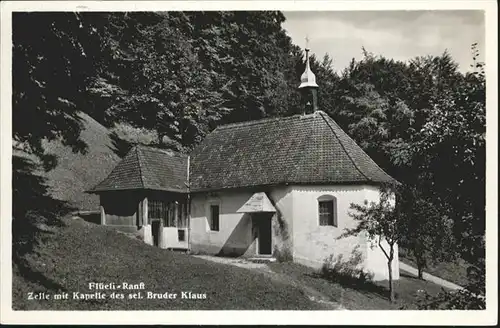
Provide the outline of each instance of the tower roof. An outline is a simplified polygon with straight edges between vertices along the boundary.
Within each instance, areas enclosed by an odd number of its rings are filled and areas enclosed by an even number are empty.
[[[310,49],[306,47],[305,52],[306,50],[306,66],[305,70],[301,76],[301,83],[298,88],[302,88],[309,87],[317,88],[318,86],[316,82],[316,78],[310,67],[309,57],[309,53]]]

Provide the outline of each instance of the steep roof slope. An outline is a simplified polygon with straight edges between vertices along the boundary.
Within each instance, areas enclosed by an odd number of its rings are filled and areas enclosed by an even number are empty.
[[[190,179],[191,191],[197,191],[279,184],[349,184],[358,183],[377,184],[396,181],[385,172],[325,113],[319,110],[312,114],[239,123],[219,127],[206,137],[204,141],[194,149],[191,155]]]
[[[93,193],[116,190],[146,189],[170,191],[175,192],[187,192],[187,156],[180,153],[139,145],[133,147],[125,157],[117,165],[106,178],[89,191]]]

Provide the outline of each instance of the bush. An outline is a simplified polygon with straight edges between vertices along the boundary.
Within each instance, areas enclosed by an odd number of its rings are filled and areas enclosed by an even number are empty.
[[[486,308],[485,299],[483,296],[478,296],[467,290],[463,289],[460,290],[448,292],[444,290],[436,295],[433,296],[424,291],[417,300],[417,305],[419,309],[428,310],[483,310]]]
[[[289,248],[285,247],[279,248],[276,246],[274,247],[274,251],[273,253],[278,262],[291,262],[293,261],[293,257],[291,252]]]
[[[357,286],[369,283],[371,283],[373,279],[373,274],[370,272],[366,272],[360,265],[362,261],[362,254],[356,249],[354,249],[352,257],[345,261],[342,254],[336,257],[332,253],[325,261],[321,270],[321,275],[328,280],[347,286]]]
[[[485,265],[483,259],[478,259],[476,265],[469,266],[467,270],[469,280],[472,282],[467,285],[465,289],[461,289],[456,291],[443,291],[434,296],[432,296],[425,292],[417,299],[418,309],[445,310],[457,309],[464,310],[482,310],[486,309],[485,292]]]

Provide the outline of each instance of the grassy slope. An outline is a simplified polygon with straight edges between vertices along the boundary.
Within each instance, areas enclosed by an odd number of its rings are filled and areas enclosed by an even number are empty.
[[[60,310],[70,309],[85,310],[142,310],[205,309],[315,309],[318,305],[312,304],[301,291],[271,280],[262,274],[239,268],[210,262],[183,254],[175,253],[147,245],[142,242],[118,233],[110,228],[94,225],[79,219],[65,219],[63,228],[55,229],[38,250],[38,255],[33,255],[28,258],[31,269],[39,274],[30,273],[29,280],[19,275],[18,269],[14,267],[13,290],[13,309]],[[55,294],[58,284],[71,294],[76,291],[89,293],[88,282],[137,283],[144,282],[146,289],[142,292],[151,291],[157,293],[189,291],[208,294],[206,300],[179,299],[175,300],[117,300],[93,301],[72,300],[68,301],[42,300],[27,300],[27,292],[43,292]]]
[[[428,267],[423,271],[425,272],[449,281],[454,283],[460,286],[466,286],[469,282],[467,275],[467,271],[468,263],[460,258],[453,262],[442,261],[437,263],[429,263]],[[413,257],[409,255],[407,251],[404,248],[400,247],[399,257],[400,261],[413,267],[417,269],[416,263]]]
[[[336,300],[349,310],[377,310],[400,309],[404,306],[407,309],[416,309],[416,301],[418,290],[424,290],[431,294],[436,294],[443,289],[439,286],[430,282],[422,281],[404,274],[394,283],[396,296],[396,302],[391,304],[388,300],[388,281],[379,281],[370,286],[352,288],[328,281],[320,276],[313,269],[294,263],[276,263],[270,265],[272,270],[276,272],[288,275],[301,282],[317,290],[321,291],[330,298]]]
[[[459,259],[455,262],[441,262],[430,266],[423,271],[425,272],[449,281],[454,283],[460,286],[466,286],[469,281],[467,275],[467,268],[468,264],[463,260]],[[416,268],[416,262],[412,258],[400,255],[400,261]]]
[[[13,309],[20,310],[167,310],[192,309],[301,309],[324,309],[321,304],[311,302],[301,290],[284,282],[273,280],[265,274],[229,265],[220,264],[150,246],[115,231],[111,228],[95,225],[79,219],[63,219],[64,226],[53,230],[37,250],[37,255],[28,256],[29,267],[33,272],[21,276],[18,268],[14,266],[13,279]],[[381,282],[372,288],[352,288],[333,283],[317,276],[314,270],[294,263],[277,263],[269,265],[273,271],[287,275],[309,287],[320,291],[346,308],[354,310],[369,309],[398,309],[404,306],[415,309],[415,295],[420,288],[434,294],[441,290],[438,285],[403,276],[396,282],[397,304],[388,303],[386,296],[386,282]],[[176,299],[172,300],[153,300],[145,298],[138,300],[101,300],[95,301],[71,300],[27,300],[28,292],[43,292],[53,295],[60,290],[69,291],[71,299],[73,292],[89,293],[88,282],[145,283],[144,297],[147,291],[157,293],[171,292],[180,294],[183,290],[207,294],[207,300]]]
[[[99,200],[96,195],[85,194],[84,191],[92,187],[106,177],[117,163],[120,160],[113,150],[115,149],[108,130],[92,118],[86,114],[82,113],[80,115],[84,128],[81,134],[81,138],[86,142],[89,147],[86,154],[73,153],[70,147],[64,146],[60,142],[56,141],[45,143],[44,147],[47,152],[56,154],[58,158],[58,164],[56,168],[42,175],[47,178],[47,183],[50,188],[51,195],[55,198],[68,201],[74,206],[82,210],[98,210]]]

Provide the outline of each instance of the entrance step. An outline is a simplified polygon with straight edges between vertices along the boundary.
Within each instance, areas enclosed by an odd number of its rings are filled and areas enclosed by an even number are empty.
[[[263,263],[276,262],[276,258],[271,256],[267,257],[263,257],[263,256],[261,257],[257,257],[247,258],[247,260],[256,263]]]

